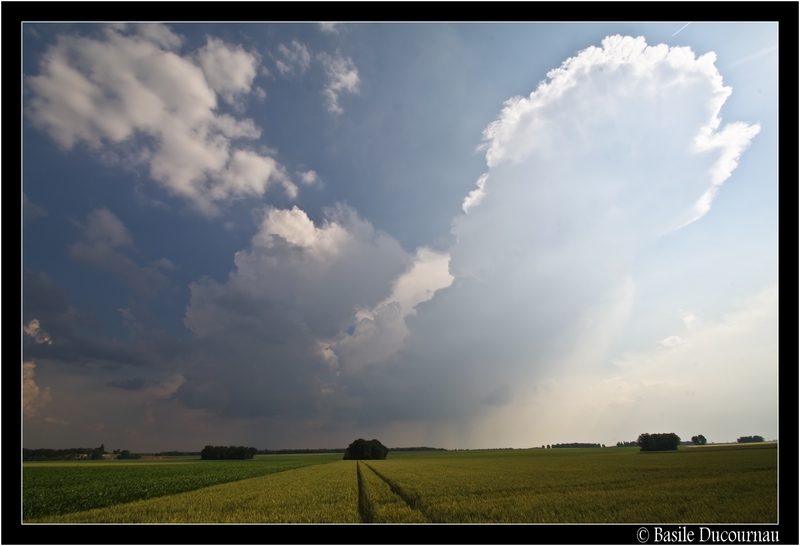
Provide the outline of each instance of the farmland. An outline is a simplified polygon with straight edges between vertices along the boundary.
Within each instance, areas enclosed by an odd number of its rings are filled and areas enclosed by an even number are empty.
[[[275,455],[250,461],[201,461],[196,457],[183,457],[156,461],[58,462],[36,463],[25,463],[23,467],[23,519],[70,513],[171,495],[302,467],[331,462],[342,457],[337,454],[322,454],[318,455]]]
[[[458,452],[391,452],[386,460],[342,461],[340,455],[260,456],[251,461],[205,461],[186,459],[166,462],[26,464],[23,470],[24,522],[386,522],[391,523],[454,522],[637,522],[660,523],[777,522],[777,444],[742,446],[712,446],[684,448],[674,452],[640,453],[637,448],[478,451]],[[53,499],[61,495],[73,500],[54,503]]]

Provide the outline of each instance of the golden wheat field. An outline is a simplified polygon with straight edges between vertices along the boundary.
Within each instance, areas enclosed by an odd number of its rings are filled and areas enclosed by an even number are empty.
[[[745,445],[688,447],[671,452],[640,453],[638,448],[400,452],[390,453],[386,460],[344,461],[339,455],[259,456],[250,461],[216,461],[186,460],[155,463],[139,462],[113,467],[112,463],[52,464],[26,463],[23,468],[23,523],[80,523],[93,522],[120,523],[504,523],[723,523],[778,522],[777,443]],[[70,496],[70,474],[101,474],[110,467],[121,478],[115,484],[99,480],[89,483],[100,500],[106,495],[105,486],[114,487],[122,483],[148,483],[148,473],[170,470],[172,475],[208,476],[225,472],[234,477],[229,481],[174,493],[166,486],[154,497],[128,498],[125,502],[104,501],[91,509],[77,509],[93,502],[91,495],[82,503],[47,505],[48,496]],[[107,470],[105,479],[112,480],[114,475]]]

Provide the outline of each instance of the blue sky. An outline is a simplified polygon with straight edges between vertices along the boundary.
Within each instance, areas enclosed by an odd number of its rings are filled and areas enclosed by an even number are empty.
[[[105,445],[134,451],[199,450],[206,444],[251,445],[260,449],[342,447],[359,437],[377,438],[389,446],[428,445],[447,448],[526,447],[555,443],[632,441],[642,432],[675,432],[685,439],[700,433],[718,443],[749,434],[777,438],[777,24],[544,24],[27,24],[23,25],[23,442],[26,448]]]

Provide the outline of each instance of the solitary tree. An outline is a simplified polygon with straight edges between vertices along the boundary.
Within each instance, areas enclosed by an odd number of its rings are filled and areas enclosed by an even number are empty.
[[[677,450],[680,442],[680,437],[673,433],[668,433],[652,434],[642,433],[637,440],[637,444],[641,447],[641,451],[656,451]]]
[[[376,439],[369,441],[359,438],[348,446],[344,454],[343,460],[360,460],[385,459],[388,453],[388,449]]]
[[[696,445],[704,445],[708,444],[706,438],[702,435],[697,435],[699,436],[694,436],[691,438],[692,442]]]

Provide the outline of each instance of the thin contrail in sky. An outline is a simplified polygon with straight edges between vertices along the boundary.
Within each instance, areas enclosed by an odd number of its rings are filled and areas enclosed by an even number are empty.
[[[778,48],[774,45],[767,48],[761,50],[754,54],[745,57],[730,63],[721,68],[729,68],[752,60],[770,52],[774,51]]]
[[[672,35],[673,36],[674,36],[682,30],[692,23],[688,22],[690,23],[687,23]]]
[[[302,208],[314,221],[318,223],[318,222],[316,219],[305,206],[301,203],[297,197],[294,197],[298,204],[299,203]]]

